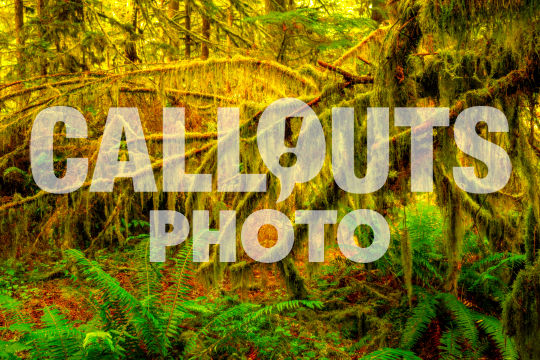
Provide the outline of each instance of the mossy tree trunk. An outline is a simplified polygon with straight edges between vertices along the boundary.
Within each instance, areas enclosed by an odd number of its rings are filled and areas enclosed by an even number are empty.
[[[41,42],[40,46],[45,42],[44,35],[44,25],[45,19],[44,15],[45,7],[45,0],[37,0],[37,14],[39,22],[37,28],[38,37]],[[42,48],[41,55],[39,62],[39,71],[40,75],[47,75],[47,50],[44,48]]]
[[[191,37],[189,33],[190,30],[191,32],[191,7],[190,0],[185,0],[184,4],[185,10],[185,27],[187,31],[185,35],[185,58],[188,59],[191,57]]]
[[[300,274],[293,260],[292,260],[290,256],[278,262],[278,268],[282,276],[285,281],[286,287],[291,299],[306,299],[308,294],[307,288],[304,280]]]
[[[18,70],[18,74],[21,79],[23,79],[25,74],[24,43],[25,45],[24,24],[24,5],[22,0],[15,0],[14,4],[15,12],[14,24],[15,28],[16,54]]]
[[[136,42],[136,34],[138,22],[138,10],[137,1],[133,0],[132,11],[131,26],[129,30],[128,37],[125,47],[125,53],[126,57],[130,62],[134,63],[140,60],[137,53]]]
[[[516,348],[522,360],[535,360],[540,359],[540,347],[538,343],[540,336],[540,261],[536,261],[535,265],[529,265],[519,273],[514,283],[512,292],[507,298],[503,307],[503,324],[506,334],[513,338]]]
[[[208,14],[203,14],[202,19],[202,35],[205,40],[207,40],[201,43],[201,59],[205,60],[208,59],[209,55],[209,51],[208,42],[210,39],[210,31],[211,23]]]
[[[179,1],[177,0],[170,0],[168,4],[167,10],[168,12],[168,16],[170,19],[174,19],[178,12],[179,8]],[[170,44],[172,48],[173,48],[175,53],[178,46],[178,41],[173,37],[171,38],[170,39]],[[170,57],[170,60],[175,60],[176,56],[174,55]]]

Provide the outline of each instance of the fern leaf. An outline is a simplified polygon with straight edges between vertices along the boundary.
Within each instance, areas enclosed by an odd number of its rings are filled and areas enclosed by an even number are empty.
[[[478,344],[478,333],[472,313],[468,308],[453,295],[448,293],[440,293],[438,296],[444,304],[445,306],[452,314],[459,330],[464,338],[470,343],[473,348],[476,348]]]
[[[82,253],[77,250],[71,249],[66,251],[67,255],[72,258],[91,284],[100,290],[102,303],[102,313],[106,322],[113,322],[112,327],[121,328],[125,328],[129,331],[130,326],[134,329],[134,334],[131,336],[138,339],[144,344],[144,349],[153,354],[166,354],[167,343],[162,336],[162,326],[158,318],[151,313],[146,307],[131,294],[122,287],[119,282],[104,271],[101,268],[96,262],[87,260]],[[138,341],[133,341],[131,347],[136,348]]]
[[[462,358],[462,349],[459,343],[459,335],[454,329],[450,329],[445,331],[441,337],[440,341],[441,345],[439,346],[439,350],[441,350],[441,354],[443,359],[458,359]]]
[[[402,359],[409,360],[421,360],[421,358],[415,355],[413,352],[405,350],[390,348],[384,348],[379,350],[378,350],[362,357],[361,360],[398,360]]]
[[[410,319],[408,319],[403,332],[401,342],[401,348],[411,350],[420,338],[436,315],[436,306],[438,302],[438,298],[429,294],[413,309]]]
[[[504,335],[502,327],[500,322],[496,318],[481,314],[475,313],[473,316],[478,326],[489,335],[492,340],[496,343],[499,350],[503,356],[504,360],[517,360],[519,357],[512,340]]]
[[[41,319],[44,324],[43,328],[34,330],[30,336],[35,340],[37,346],[40,350],[37,352],[31,352],[32,358],[49,359],[63,359],[67,360],[74,359],[82,359],[82,349],[81,345],[82,335],[56,308],[46,307],[43,315]]]
[[[175,258],[175,284],[169,288],[165,295],[165,305],[167,309],[165,315],[166,322],[164,330],[165,337],[171,338],[179,334],[177,328],[178,322],[178,309],[181,305],[181,302],[186,299],[191,290],[191,285],[187,282],[191,276],[191,266],[192,262],[191,258],[192,254],[193,244],[191,240],[187,240],[184,245],[179,251]]]

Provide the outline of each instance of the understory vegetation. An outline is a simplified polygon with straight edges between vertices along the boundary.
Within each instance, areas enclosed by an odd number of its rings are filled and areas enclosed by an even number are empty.
[[[17,0],[0,2],[0,245],[0,359],[540,359],[540,269],[538,231],[540,215],[539,169],[540,1],[528,0],[283,1],[202,0]],[[177,210],[190,220],[193,209],[210,211],[210,229],[219,229],[219,210],[236,210],[238,236],[245,217],[262,208],[277,209],[293,220],[296,209],[337,210],[338,220],[354,209],[372,209],[386,217],[392,237],[386,255],[371,264],[354,263],[342,255],[336,243],[337,224],[325,226],[325,263],[308,263],[307,226],[296,225],[292,254],[274,264],[256,263],[242,251],[239,238],[236,263],[219,262],[219,245],[211,247],[209,262],[193,263],[191,239],[167,250],[166,263],[149,263],[149,211],[156,209]],[[390,107],[390,168],[385,186],[371,194],[350,194],[337,187],[329,160],[311,182],[298,184],[287,200],[277,203],[280,182],[266,167],[257,150],[257,123],[265,107],[284,96],[301,99],[317,113],[327,140],[327,159],[331,153],[332,107],[352,107],[355,114],[355,173],[360,178],[366,173],[367,107]],[[54,171],[61,177],[68,158],[87,157],[92,174],[110,107],[137,107],[140,116],[158,192],[135,193],[131,179],[117,179],[112,193],[90,193],[90,175],[79,190],[59,196],[40,189],[33,181],[29,149],[31,126],[40,110],[61,105],[77,108],[88,122],[88,138],[68,139],[63,126],[57,126],[54,141]],[[221,192],[177,193],[162,191],[163,146],[162,117],[164,107],[185,107],[186,173],[217,174],[217,107],[240,107],[240,172],[267,175],[266,192],[227,193]],[[496,193],[475,194],[462,191],[452,179],[454,166],[472,166],[480,177],[486,175],[486,164],[458,150],[452,130],[459,113],[475,105],[499,108],[508,120],[509,132],[491,132],[480,123],[476,133],[506,150],[512,162],[512,174],[506,186]],[[449,107],[449,126],[434,128],[433,193],[411,193],[411,129],[393,126],[396,107]],[[361,226],[354,233],[359,246],[369,246],[373,236]],[[259,241],[269,247],[277,240],[275,230],[259,231]],[[299,125],[293,121],[284,141],[292,147],[298,137]],[[120,146],[119,160],[130,159],[126,146]]]

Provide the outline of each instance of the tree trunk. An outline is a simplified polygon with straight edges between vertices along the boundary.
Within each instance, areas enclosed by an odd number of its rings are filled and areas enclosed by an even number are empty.
[[[301,276],[297,269],[295,264],[290,256],[282,260],[277,263],[279,271],[281,272],[282,276],[285,281],[289,295],[290,295],[291,299],[307,299],[308,293],[304,280]]]
[[[24,8],[22,0],[15,0],[14,4],[15,12],[15,29],[16,51],[16,55],[18,67],[18,74],[20,79],[23,79],[25,75],[25,64],[23,50],[25,41],[24,30]]]
[[[529,265],[518,274],[513,286],[512,291],[507,297],[503,305],[502,323],[505,333],[513,338],[517,350],[522,360],[535,360],[540,358],[540,346],[538,346],[538,340],[540,337],[540,261],[536,261],[534,265]]]
[[[205,15],[203,15],[202,22],[202,36],[207,40],[211,39],[210,38],[210,19]],[[204,60],[208,59],[209,53],[208,45],[207,42],[202,42],[201,47],[201,58]]]
[[[282,62],[285,57],[285,54],[289,38],[285,24],[277,25],[271,23],[268,27],[268,31],[274,36],[271,36],[275,39],[281,38],[281,40],[277,43],[272,44],[273,47],[277,47],[278,51],[276,55],[276,61]],[[287,4],[286,0],[265,0],[265,11],[267,15],[271,12],[283,12],[287,11]]]
[[[179,9],[179,4],[178,0],[170,0],[168,4],[168,16],[171,20],[172,19],[176,16]],[[171,37],[170,40],[170,44],[172,48],[176,50],[178,47],[178,43],[175,37]],[[169,60],[174,60],[177,58],[176,57],[174,53],[169,56]]]
[[[191,9],[190,0],[185,0],[185,27],[187,31],[191,31]],[[185,38],[185,56],[188,60],[191,56],[191,37],[189,33],[186,33]]]
[[[229,29],[231,29],[233,24],[233,8],[231,3],[228,10],[227,22]],[[232,40],[230,34],[227,34],[227,56],[230,57],[231,57],[232,47]]]
[[[37,14],[39,23],[37,29],[39,40],[42,41],[44,40],[44,33],[43,28],[44,18],[45,0],[37,0]],[[41,47],[41,56],[39,60],[39,69],[40,75],[47,75],[47,49]]]
[[[125,49],[126,57],[130,62],[134,63],[139,60],[137,53],[136,45],[135,40],[138,20],[137,15],[138,10],[136,0],[132,0],[133,2],[133,7],[131,27],[129,31],[129,38],[126,44]]]
[[[458,288],[457,284],[461,266],[461,250],[464,234],[464,221],[462,217],[461,205],[459,199],[457,198],[458,194],[452,193],[450,195],[450,203],[447,209],[447,215],[449,219],[447,234],[446,247],[448,262],[448,272],[446,282],[446,290],[456,296]]]

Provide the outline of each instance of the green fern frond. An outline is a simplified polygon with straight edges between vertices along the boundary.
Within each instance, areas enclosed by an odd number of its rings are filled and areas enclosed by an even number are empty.
[[[248,323],[256,320],[262,317],[277,313],[281,313],[285,311],[290,311],[298,308],[302,306],[312,309],[320,309],[323,307],[323,303],[319,301],[301,300],[290,300],[275,304],[264,307],[251,314],[246,317],[243,323],[244,325]]]
[[[469,291],[482,294],[487,297],[491,297],[498,301],[503,301],[509,290],[505,281],[499,275],[499,270],[506,268],[522,267],[525,263],[525,255],[508,253],[495,253],[475,262],[468,266],[464,266],[459,277],[459,283],[463,285]]]
[[[493,317],[485,315],[478,313],[474,313],[473,318],[475,319],[476,323],[483,331],[489,335],[492,340],[496,343],[499,350],[503,356],[504,360],[517,360],[519,356],[514,346],[512,339],[505,336],[500,321]]]
[[[486,273],[493,273],[505,265],[508,265],[509,267],[522,266],[524,265],[526,260],[526,256],[522,254],[508,254],[506,257],[494,265],[490,267],[486,270]]]
[[[457,330],[459,330],[462,336],[470,343],[473,348],[476,348],[478,344],[478,331],[475,325],[475,321],[472,314],[472,311],[469,309],[453,295],[448,293],[440,293],[438,297],[444,305],[451,313],[457,325]]]
[[[434,244],[437,244],[439,239],[442,237],[442,229],[441,225],[443,221],[441,213],[437,207],[426,202],[418,202],[412,210],[407,212],[408,214],[406,221],[410,239],[413,250],[424,251],[431,252]]]
[[[413,310],[411,316],[407,321],[402,335],[401,344],[401,348],[411,350],[426,330],[431,322],[436,316],[436,307],[438,303],[438,297],[428,294]]]
[[[118,281],[102,270],[98,263],[87,260],[79,250],[70,249],[65,252],[76,264],[90,283],[100,291],[102,313],[105,321],[109,323],[108,328],[125,328],[129,333],[131,327],[134,333],[132,336],[142,342],[146,350],[153,354],[162,354],[166,353],[167,344],[165,340],[162,336],[162,325],[158,318],[151,313],[146,307],[131,294],[122,287]],[[136,340],[130,345],[123,345],[127,348],[133,348],[137,347]]]
[[[460,359],[463,357],[461,344],[460,346],[459,341],[459,336],[458,332],[451,328],[443,333],[440,339],[440,343],[439,350],[441,350],[441,355],[443,359]]]
[[[31,319],[26,313],[22,311],[22,303],[18,300],[4,294],[0,294],[0,313],[3,319],[4,328],[20,334],[19,341],[13,341],[5,342],[6,346],[2,346],[3,352],[7,358],[11,358],[21,351],[29,350],[37,353],[39,350],[35,341],[31,336],[32,330],[35,325]]]
[[[164,335],[169,338],[174,337],[178,335],[178,328],[179,314],[186,313],[178,310],[182,305],[182,301],[186,300],[192,288],[189,282],[191,276],[192,256],[193,244],[191,239],[188,239],[174,258],[175,263],[174,272],[174,285],[168,288],[164,296],[164,305],[166,322],[164,326]]]
[[[114,343],[114,340],[110,333],[99,331],[87,333],[84,339],[83,343],[83,347],[85,351],[85,360],[114,360],[119,359],[122,354],[122,350]]]
[[[422,281],[425,286],[431,287],[434,280],[440,281],[438,283],[443,283],[443,278],[438,269],[432,264],[433,258],[431,254],[421,251],[414,250],[413,255],[413,276]]]
[[[6,341],[0,340],[0,359],[5,360],[14,360],[21,359],[17,354],[21,352],[29,350],[29,347],[25,344],[21,342],[11,341]]]
[[[248,303],[243,303],[236,305],[231,308],[221,312],[216,316],[199,331],[196,336],[192,337],[186,346],[185,353],[189,354],[195,351],[197,339],[204,337],[209,337],[213,329],[226,329],[225,334],[222,334],[217,341],[214,341],[212,345],[205,350],[208,351],[215,349],[217,345],[228,339],[231,335],[240,333],[247,334],[252,332],[258,327],[253,325],[262,320],[267,318],[273,314],[277,314],[297,309],[303,306],[312,309],[322,309],[323,303],[319,301],[301,300],[290,300],[262,307],[259,305]],[[232,321],[237,318],[240,321]]]
[[[492,264],[495,264],[495,269],[503,265],[508,262],[512,263],[513,262],[520,262],[522,258],[525,261],[525,255],[516,254],[500,252],[498,253],[494,253],[487,256],[473,263],[471,267],[474,270],[479,270],[484,268]]]
[[[407,360],[421,360],[421,358],[415,355],[413,352],[405,350],[390,348],[384,348],[366,355],[361,358],[361,360],[398,360],[402,359]]]
[[[189,354],[194,352],[196,347],[197,341],[200,337],[208,337],[213,328],[219,327],[223,327],[227,324],[228,320],[232,318],[244,316],[248,311],[260,307],[254,304],[248,303],[241,303],[216,315],[213,319],[209,322],[194,336],[187,342],[185,349],[185,353]]]
[[[142,234],[137,237],[141,241],[136,247],[134,252],[135,274],[133,282],[135,287],[139,290],[137,294],[138,297],[146,308],[150,309],[157,306],[157,302],[161,295],[162,287],[161,281],[163,277],[162,273],[163,263],[149,262],[149,249],[150,243],[148,234]]]
[[[31,335],[36,344],[35,351],[31,351],[32,358],[37,359],[82,359],[82,335],[56,308],[46,307],[43,315],[41,319],[44,325],[42,329],[34,329]]]

